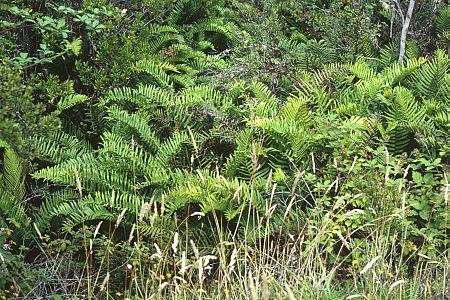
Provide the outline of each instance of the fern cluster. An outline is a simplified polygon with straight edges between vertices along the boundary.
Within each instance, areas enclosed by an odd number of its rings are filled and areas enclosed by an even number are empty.
[[[196,273],[203,284],[201,255],[221,254],[220,261],[205,272],[223,272],[232,281],[234,275],[225,266],[235,259],[239,248],[250,254],[276,252],[287,244],[300,253],[291,264],[300,264],[305,255],[320,265],[320,272],[333,274],[338,270],[362,275],[352,261],[374,249],[368,241],[382,231],[382,239],[392,244],[392,261],[414,261],[417,250],[407,250],[404,241],[418,244],[426,260],[434,260],[442,248],[448,248],[447,206],[450,78],[448,52],[438,49],[423,58],[420,47],[408,40],[404,62],[398,64],[398,43],[390,41],[375,55],[378,29],[361,29],[371,21],[366,16],[376,8],[374,3],[331,1],[320,10],[327,12],[339,7],[337,15],[329,18],[323,12],[318,20],[305,14],[305,22],[298,20],[297,8],[309,13],[319,4],[300,1],[246,1],[165,0],[159,1],[113,1],[98,17],[86,15],[85,22],[67,23],[77,12],[64,6],[52,9],[52,24],[87,26],[64,31],[73,42],[63,45],[77,56],[65,58],[66,74],[53,75],[61,55],[43,65],[29,65],[24,55],[1,67],[0,119],[0,257],[13,266],[13,255],[44,253],[26,267],[64,255],[93,269],[73,268],[92,284],[92,270],[98,268],[97,278],[107,278],[105,260],[109,270],[126,275],[107,283],[113,286],[128,285],[129,269],[152,272],[158,255],[158,272],[168,269],[182,279],[163,280],[157,272],[149,276],[176,288],[185,278],[178,265],[190,264],[191,280]],[[448,9],[440,6],[433,29],[438,37],[432,47],[448,46]],[[362,31],[361,37],[331,26],[333,20],[353,21],[358,9],[362,14],[358,22],[349,24],[349,28]],[[60,33],[50,28],[52,34],[35,37],[59,46]],[[7,32],[26,24],[2,21]],[[31,16],[33,9],[17,8],[13,15]],[[22,57],[23,73],[15,74],[12,66]],[[46,12],[36,11],[31,20],[45,21]],[[95,12],[93,1],[84,1],[87,11]],[[0,288],[7,281],[0,268]],[[20,51],[19,45],[1,51]],[[327,35],[319,31],[321,27],[330,29]],[[84,245],[67,245],[82,240]],[[44,56],[44,42],[38,52]],[[398,270],[399,279],[406,271]]]
[[[355,154],[364,152],[366,146],[384,146],[395,154],[421,147],[432,152],[448,133],[448,60],[443,52],[438,51],[430,60],[410,58],[401,65],[395,63],[378,70],[362,59],[350,65],[329,65],[320,71],[309,73],[299,69],[296,80],[298,93],[281,100],[261,83],[234,83],[226,94],[203,85],[181,84],[178,76],[196,76],[188,73],[180,74],[180,65],[167,62],[138,61],[134,67],[137,72],[146,74],[136,88],[125,87],[114,89],[100,99],[96,107],[103,119],[99,146],[95,147],[88,141],[63,132],[44,138],[35,138],[34,143],[42,158],[55,165],[35,172],[34,178],[64,187],[62,191],[46,200],[38,214],[39,226],[48,226],[53,218],[65,217],[65,230],[89,220],[110,220],[124,209],[136,217],[146,202],[164,203],[168,215],[184,211],[193,204],[206,215],[212,212],[221,212],[228,222],[240,220],[243,213],[253,208],[264,214],[268,201],[274,201],[262,188],[271,182],[290,184],[298,172],[312,167],[311,154],[323,151],[317,158],[317,164],[328,164],[333,155],[348,148],[353,149]],[[85,101],[86,97],[76,95],[62,100],[57,108],[62,111]],[[328,155],[326,143],[334,143],[333,130],[350,135],[349,143],[330,146]],[[226,140],[233,149],[227,153],[220,152],[220,144]],[[234,132],[229,132],[226,127],[234,123]],[[281,197],[278,201],[286,204],[287,198]]]

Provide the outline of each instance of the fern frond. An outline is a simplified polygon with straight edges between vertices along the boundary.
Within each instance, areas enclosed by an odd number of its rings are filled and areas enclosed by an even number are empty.
[[[167,89],[160,88],[152,85],[145,85],[141,84],[137,86],[136,92],[145,97],[145,99],[147,103],[142,107],[146,107],[148,104],[152,104],[155,102],[159,105],[169,106],[172,102],[174,96],[172,92],[167,90]]]
[[[388,130],[390,138],[388,142],[388,149],[396,153],[400,153],[406,149],[411,140],[413,134],[412,127],[413,124],[422,124],[425,120],[425,110],[417,103],[412,94],[408,89],[401,87],[394,88],[394,97],[391,107],[389,107],[384,118],[388,121]]]
[[[86,95],[78,94],[74,94],[65,97],[58,102],[57,107],[58,111],[61,112],[65,110],[69,109],[77,105],[85,102],[90,99]]]
[[[395,42],[395,44],[391,42],[380,50],[380,66],[382,70],[394,64],[398,61],[399,46]],[[407,40],[406,45],[405,58],[408,60],[412,60],[417,59],[418,55],[418,48],[411,40]]]
[[[51,221],[54,216],[54,212],[60,204],[66,201],[74,201],[78,200],[80,196],[78,191],[71,189],[67,189],[63,190],[60,190],[53,193],[45,198],[40,206],[38,211],[33,214],[33,218],[38,228],[42,230],[46,228],[51,225]]]
[[[10,147],[6,147],[3,154],[2,167],[3,171],[0,175],[0,211],[2,211],[2,216],[0,219],[0,224],[5,227],[7,227],[8,223],[20,230],[25,230],[31,219],[26,214],[24,202],[22,202],[26,192],[25,187],[24,165],[22,159]],[[7,223],[4,222],[6,218]]]
[[[403,64],[395,63],[388,67],[383,70],[380,74],[381,78],[386,82],[386,84],[392,87],[396,86],[399,82],[405,78],[410,75],[415,71],[423,64],[427,61],[422,57],[419,59],[409,59],[405,60]]]
[[[115,214],[111,212],[105,207],[99,204],[94,203],[91,197],[87,199],[83,199],[79,201],[69,202],[60,203],[52,212],[52,217],[65,217],[62,225],[65,231],[71,231],[73,227],[85,222],[93,220],[112,220],[115,218]]]
[[[436,28],[436,32],[441,39],[448,43],[450,39],[450,7],[447,5],[442,5],[439,9],[435,24]]]
[[[66,161],[53,167],[42,169],[34,173],[33,177],[37,179],[42,179],[46,181],[73,187],[77,187],[77,181],[81,184],[82,189],[90,192],[100,190],[102,191],[116,189],[114,190],[128,191],[132,190],[132,184],[128,179],[128,175],[115,170],[115,166],[111,162],[104,158],[89,153],[82,156],[72,159]]]
[[[212,32],[221,34],[225,36],[231,46],[238,44],[238,38],[236,34],[237,30],[231,23],[225,24],[220,20],[209,19],[200,23],[193,24],[191,30],[194,34]]]
[[[190,7],[186,6],[192,1],[188,0],[177,0],[174,4],[174,5],[171,9],[170,13],[168,17],[168,21],[172,24],[177,24],[182,18],[183,14],[187,12],[192,14],[196,12],[199,8],[200,7],[193,5],[195,6]]]
[[[39,155],[43,159],[53,163],[60,163],[68,159],[77,157],[84,154],[88,153],[92,151],[92,146],[86,141],[70,135],[62,131],[58,131],[50,134],[45,137],[39,136],[32,138],[32,143],[35,150]]]
[[[425,63],[412,74],[411,84],[413,88],[422,99],[430,99],[437,98],[444,102],[449,100],[450,94],[450,87],[448,83],[450,78],[449,71],[449,60],[447,54],[441,50],[437,50],[431,61]]]
[[[255,116],[266,117],[274,116],[277,112],[279,103],[279,101],[271,92],[267,86],[259,82],[256,82],[251,85],[251,90],[254,95],[255,99],[255,104],[252,103],[252,98],[251,100],[250,106]]]
[[[148,45],[146,50],[150,53],[155,54],[162,49],[164,50],[164,47],[169,47],[173,44],[179,42],[180,38],[180,36],[176,34],[170,33],[164,33],[157,36],[153,37],[151,41],[149,41]]]
[[[360,79],[366,81],[370,80],[375,77],[376,73],[369,65],[363,62],[358,62],[351,64],[348,66],[348,70],[353,74],[357,76]]]
[[[312,119],[312,114],[308,107],[309,101],[306,97],[289,96],[286,103],[282,108],[280,114],[280,118],[293,123],[297,123],[299,125],[306,126],[311,123]]]
[[[136,173],[144,175],[149,173],[152,171],[154,163],[152,157],[147,154],[144,150],[136,145],[133,146],[132,143],[127,141],[117,134],[107,132],[102,135],[102,147],[97,151],[101,155],[105,155],[118,162],[118,169]]]
[[[149,34],[154,35],[160,35],[163,33],[179,33],[178,29],[176,27],[167,25],[162,25],[155,23],[151,23],[153,24],[149,24],[145,29]]]
[[[133,66],[133,70],[139,73],[145,73],[151,76],[155,80],[157,84],[170,90],[173,89],[170,78],[168,74],[167,75],[165,70],[171,66],[169,64],[165,64],[157,63],[147,60],[143,60],[136,62]]]
[[[155,161],[163,168],[170,165],[170,161],[173,156],[179,151],[182,144],[187,142],[190,139],[186,133],[181,133],[177,132],[161,144],[158,149],[158,152],[155,157]]]
[[[160,141],[156,134],[150,127],[144,119],[137,114],[128,114],[127,112],[116,107],[111,107],[108,111],[108,116],[110,119],[118,121],[128,126],[133,129],[146,144],[146,146],[155,149],[159,148]]]
[[[11,193],[18,200],[22,199],[25,195],[24,172],[23,163],[21,158],[16,154],[14,150],[10,148],[6,148],[3,155],[3,173],[1,178],[3,182],[2,182],[2,187]]]
[[[176,104],[181,105],[190,106],[194,104],[198,104],[202,106],[206,105],[207,106],[212,107],[216,106],[219,107],[222,102],[222,95],[220,91],[216,90],[209,86],[203,85],[196,85],[198,86],[193,86],[182,90],[177,93]]]

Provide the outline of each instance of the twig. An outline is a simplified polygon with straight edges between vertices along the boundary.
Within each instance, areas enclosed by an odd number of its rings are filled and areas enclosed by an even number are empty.
[[[22,26],[16,26],[4,29],[0,31],[0,34],[4,34],[4,33],[9,31],[21,29],[29,27],[32,27],[36,25],[33,23],[29,23],[31,24],[20,25]]]

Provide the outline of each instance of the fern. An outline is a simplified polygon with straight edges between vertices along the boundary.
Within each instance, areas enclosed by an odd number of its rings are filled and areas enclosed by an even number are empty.
[[[128,191],[132,190],[132,183],[128,180],[128,176],[124,174],[118,175],[118,171],[114,170],[114,165],[108,160],[89,153],[80,157],[69,160],[53,167],[40,170],[34,173],[33,177],[37,179],[41,179],[52,182],[77,188],[77,182],[80,182],[81,188],[88,191],[117,189],[116,190]]]
[[[150,127],[144,119],[137,114],[133,114],[131,115],[127,113],[127,112],[116,107],[111,107],[108,111],[108,118],[112,120],[118,121],[128,126],[134,130],[138,135],[146,144],[146,146],[154,149],[158,148],[161,142],[157,136]]]
[[[99,204],[96,204],[91,198],[87,198],[80,201],[72,202],[65,202],[60,204],[51,211],[51,217],[66,217],[62,223],[64,231],[68,232],[72,231],[73,227],[87,221],[96,220],[114,220],[115,214],[111,213],[107,208]]]
[[[276,112],[278,107],[279,101],[276,97],[274,97],[268,87],[261,83],[257,82],[252,84],[250,88],[254,98],[249,98],[249,106],[255,116],[266,117],[273,116]]]
[[[237,28],[231,25],[231,23],[224,24],[221,20],[213,20],[209,19],[209,20],[194,24],[191,30],[193,34],[212,32],[222,34],[228,41],[230,46],[236,45],[238,42],[238,38],[236,34]]]
[[[398,61],[398,51],[399,53],[398,45],[393,43],[390,43],[380,50],[380,66],[383,70],[384,69],[390,66]],[[418,48],[412,41],[408,40],[407,39],[406,47],[405,58],[411,60],[417,59],[418,55]]]
[[[450,97],[449,74],[449,60],[445,52],[439,49],[435,54],[432,60],[425,63],[417,70],[412,74],[411,83],[413,89],[421,99],[431,99],[435,98],[443,102],[447,101]]]
[[[26,214],[24,202],[24,199],[26,191],[25,186],[24,167],[22,159],[9,147],[4,148],[2,164],[2,173],[0,173],[0,209],[3,213],[0,223],[2,227],[6,227],[10,224],[21,231],[25,229],[30,222],[30,218]]]
[[[178,153],[182,144],[186,143],[189,139],[187,133],[176,133],[161,144],[155,157],[155,161],[163,168],[166,166],[170,165],[170,161],[173,156]]]
[[[376,73],[369,65],[363,62],[357,62],[353,64],[351,64],[347,69],[359,79],[366,81],[373,79],[375,77]]]
[[[304,126],[309,125],[312,121],[312,113],[309,109],[308,105],[309,101],[308,99],[300,96],[301,97],[290,96],[292,97],[288,97],[287,101],[281,109],[280,117],[285,120],[294,123],[300,124]]]
[[[38,153],[41,159],[46,160],[53,163],[60,163],[68,159],[83,155],[88,153],[92,151],[92,147],[89,143],[74,136],[67,134],[62,131],[52,133],[45,137],[39,136],[32,138],[32,143],[36,152]]]
[[[406,149],[410,142],[413,134],[413,129],[419,127],[425,120],[425,112],[418,104],[409,90],[401,87],[394,88],[394,98],[391,106],[386,113],[385,117],[388,122],[387,127],[387,131],[390,137],[388,142],[389,150],[390,150],[396,153],[400,153]]]
[[[74,94],[65,97],[58,102],[57,107],[58,111],[61,112],[68,109],[73,107],[77,105],[85,102],[89,99],[87,96],[79,94]]]
[[[448,6],[442,5],[439,9],[435,24],[436,30],[437,35],[441,42],[442,44],[442,42],[447,46],[447,50],[448,50],[450,38],[450,7]]]
[[[163,87],[171,89],[173,88],[171,83],[170,76],[165,72],[170,65],[160,63],[156,63],[148,60],[143,60],[134,64],[133,68],[136,72],[141,73],[145,73],[151,76],[155,81],[155,83]]]
[[[332,63],[336,61],[336,53],[334,49],[330,48],[324,40],[318,40],[320,41],[315,40],[310,40],[301,46],[301,50],[299,54],[299,61],[297,65],[297,69],[304,71],[309,71],[321,68],[325,65]]]
[[[146,28],[147,32],[153,35],[159,35],[163,33],[172,33],[176,34],[180,32],[179,31],[176,27],[167,25],[153,24],[151,24],[147,27]]]
[[[409,76],[415,71],[423,64],[427,61],[423,58],[418,59],[407,59],[402,65],[395,63],[388,67],[383,70],[380,75],[387,84],[392,87],[396,86],[397,84],[408,76]]]
[[[200,9],[198,5],[190,6],[189,8],[188,3],[190,4],[192,2],[189,0],[177,0],[171,10],[171,11],[168,17],[169,22],[172,24],[176,24],[181,20],[183,15],[187,12],[192,14],[196,12],[199,8]]]

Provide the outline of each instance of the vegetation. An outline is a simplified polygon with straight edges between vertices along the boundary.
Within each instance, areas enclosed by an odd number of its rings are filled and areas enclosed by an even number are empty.
[[[352,0],[309,1],[177,0],[117,1],[95,0],[70,1],[13,0],[0,6],[0,299],[446,299],[450,296],[448,223],[450,94],[449,53],[450,9],[446,1]]]

